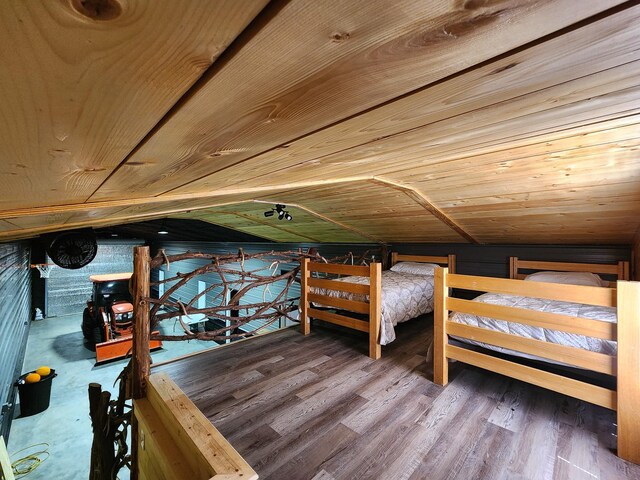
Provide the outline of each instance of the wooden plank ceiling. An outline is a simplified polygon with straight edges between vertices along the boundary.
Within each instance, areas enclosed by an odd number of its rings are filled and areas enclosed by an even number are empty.
[[[9,240],[89,226],[99,227],[164,217],[195,218],[277,242],[423,242],[632,244],[640,223],[640,7],[635,1],[597,0],[577,3],[573,0],[445,0],[438,2],[411,0],[282,0],[157,1],[153,0],[65,0],[60,2],[9,0],[0,2],[0,217],[0,239]],[[285,204],[294,219],[289,222],[262,215],[276,203]]]

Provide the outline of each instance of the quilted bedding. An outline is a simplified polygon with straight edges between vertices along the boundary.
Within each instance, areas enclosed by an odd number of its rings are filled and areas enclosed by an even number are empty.
[[[433,311],[434,303],[434,277],[427,275],[419,275],[395,272],[386,269],[382,274],[381,322],[380,339],[380,344],[385,345],[396,339],[394,325]],[[328,290],[320,288],[311,288],[313,293],[335,297],[361,301],[368,301],[368,295],[358,294]],[[350,276],[341,278],[336,281],[369,285],[369,277]]]
[[[478,316],[470,314],[456,312],[451,317],[451,321],[525,337],[578,348],[609,355],[615,355],[617,350],[616,342],[569,333]],[[579,304],[567,302],[526,297],[487,293],[479,296],[474,300],[486,303],[547,312],[564,314],[581,318],[601,320],[615,324],[617,320],[615,308]],[[539,360],[540,358],[500,347],[484,344],[480,342],[457,338],[459,340],[493,350],[505,353]],[[548,363],[552,360],[542,359]]]

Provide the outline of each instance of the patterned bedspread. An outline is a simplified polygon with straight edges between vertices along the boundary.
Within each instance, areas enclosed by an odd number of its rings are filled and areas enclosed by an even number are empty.
[[[402,273],[385,270],[382,275],[381,323],[380,344],[385,345],[396,339],[394,325],[433,311],[434,299],[433,276]],[[335,297],[361,301],[368,301],[368,295],[356,294],[316,288],[311,288],[313,293]],[[369,278],[352,276],[335,280],[345,282],[369,285]]]
[[[484,328],[520,336],[583,349],[609,355],[615,355],[617,350],[616,342],[569,333],[552,330],[463,313],[456,312],[451,317],[451,321]],[[612,323],[617,323],[616,309],[611,307],[592,306],[552,300],[488,293],[479,296],[474,300],[486,303],[546,312],[556,313],[583,318],[600,320]],[[492,350],[528,358],[540,359],[533,356],[503,348],[465,339],[459,339],[465,342],[475,344]],[[547,359],[542,359],[547,362],[552,362]]]

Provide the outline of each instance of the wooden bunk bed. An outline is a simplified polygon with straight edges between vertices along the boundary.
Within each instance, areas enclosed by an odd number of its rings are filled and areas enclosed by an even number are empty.
[[[625,281],[629,279],[629,262],[620,262],[614,265],[524,261],[514,257],[510,259],[510,279],[451,274],[446,268],[437,268],[435,276],[434,341],[434,382],[445,386],[448,382],[448,359],[460,361],[617,411],[618,439],[618,456],[635,463],[640,463],[640,416],[636,413],[640,402],[640,283]],[[484,345],[492,349],[504,349],[516,355],[529,356],[606,375],[617,381],[617,388],[607,388],[542,368],[523,364],[514,356],[507,359],[484,349],[466,348],[449,340],[449,336],[461,341]],[[523,326],[615,343],[615,349],[611,355],[523,336],[494,330],[491,326],[494,321],[507,325]],[[525,277],[521,270],[538,270],[560,272],[587,272],[614,276],[619,280],[605,287],[522,281]],[[517,308],[513,296],[522,297],[523,305],[528,299],[566,302],[588,306],[609,307],[613,317],[608,321],[592,318],[582,318],[573,314]],[[511,296],[513,304],[508,306],[449,297],[450,288],[487,292],[483,297],[493,294]],[[449,318],[451,313],[476,316],[481,319],[476,326],[456,322],[456,317]]]
[[[368,266],[330,264],[314,262],[304,258],[301,267],[301,285],[300,316],[302,333],[306,335],[310,333],[310,319],[314,318],[369,334],[369,356],[374,359],[381,358],[381,349],[380,336],[382,317],[383,273],[380,263],[372,263]],[[391,256],[391,266],[404,262],[427,263],[447,266],[449,271],[455,272],[455,255],[439,256],[403,255],[393,252]],[[328,274],[352,277],[362,277],[366,280],[359,279],[359,283],[350,282],[345,278],[336,279],[318,278],[315,276]]]

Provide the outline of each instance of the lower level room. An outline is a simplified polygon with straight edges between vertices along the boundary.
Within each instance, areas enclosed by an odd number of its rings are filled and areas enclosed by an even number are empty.
[[[450,276],[470,279],[503,279],[536,289],[538,284],[567,295],[563,278],[553,277],[551,283],[518,280],[519,271],[531,270],[526,257],[563,268],[576,265],[610,273],[565,272],[570,281],[583,281],[586,274],[610,283],[608,286],[578,285],[591,295],[610,294],[618,271],[627,276],[631,250],[623,246],[474,246],[460,244],[398,244],[385,254],[376,245],[282,244],[154,241],[149,281],[150,310],[164,296],[172,307],[160,309],[158,315],[166,317],[152,329],[163,339],[162,348],[150,351],[150,386],[164,376],[258,478],[640,478],[640,467],[618,456],[618,417],[615,406],[604,407],[588,388],[583,395],[551,391],[530,380],[447,358],[448,383],[438,380],[435,336],[438,295],[471,302],[477,294],[463,288],[446,288],[446,295],[434,285],[440,272],[454,271]],[[50,406],[45,411],[23,416],[20,397],[12,390],[16,404],[11,418],[3,417],[9,453],[46,442],[48,456],[32,473],[33,478],[49,478],[70,471],[79,477],[88,475],[93,438],[89,415],[88,383],[96,382],[118,399],[118,387],[114,383],[129,361],[124,357],[100,362],[82,330],[82,313],[48,316],[26,322],[29,337],[25,359],[18,354],[15,373],[34,371],[41,362],[55,367]],[[273,252],[294,252],[316,262],[298,260],[298,282],[285,292],[295,310],[284,312],[285,319],[260,328],[256,320],[219,334],[229,310],[218,316],[212,271],[186,281],[184,290],[172,290],[178,271],[183,279],[204,265],[201,254],[220,262],[233,260],[224,270],[231,277],[232,265],[244,265],[245,271],[257,272],[261,251],[269,254],[263,262],[275,279],[267,294],[274,298],[284,289],[281,277],[293,267],[290,257],[274,268]],[[461,343],[457,333],[447,343],[593,386],[597,395],[606,389],[616,392],[615,372],[603,376],[571,357],[554,358],[553,346],[533,356],[552,362],[540,368],[540,362]],[[327,295],[333,284],[371,288],[375,278],[368,277],[369,286],[344,276],[366,258],[383,260],[392,268],[381,271],[380,316],[378,319],[360,310],[357,296],[336,299]],[[97,268],[108,269],[113,252],[124,245],[135,271],[135,253],[146,240],[98,240],[99,251],[110,252]],[[239,299],[236,322],[255,315],[256,304],[266,293],[247,293]],[[400,294],[386,288],[406,274],[402,282],[415,282],[416,269],[426,269],[427,288],[418,293],[403,283]],[[140,432],[147,443],[167,424],[161,417],[147,424],[146,412]],[[174,452],[164,454],[187,477],[198,469],[181,464],[179,449],[172,439],[167,446]],[[66,278],[59,267],[53,266],[47,281],[54,287],[33,297],[40,300],[58,292],[54,276]],[[371,329],[358,327],[378,321],[377,356],[371,352]],[[42,286],[35,268],[23,279],[36,291]],[[538,322],[553,314],[556,304],[551,303],[535,314]],[[305,264],[339,272],[307,272],[305,297]],[[415,312],[413,305],[422,304],[422,294],[431,299],[424,312]],[[570,313],[573,322],[596,322],[581,313]],[[412,306],[407,317],[396,321],[408,298]],[[188,316],[205,315],[208,321],[189,325]],[[17,259],[29,246],[5,251]],[[302,320],[305,311],[310,320],[305,334]],[[206,290],[205,302],[190,301]],[[565,340],[545,339],[561,348]],[[129,468],[121,469],[120,478],[128,478]],[[246,335],[250,324],[259,331]],[[177,305],[186,315],[175,315]],[[421,263],[425,259],[442,263]]]

